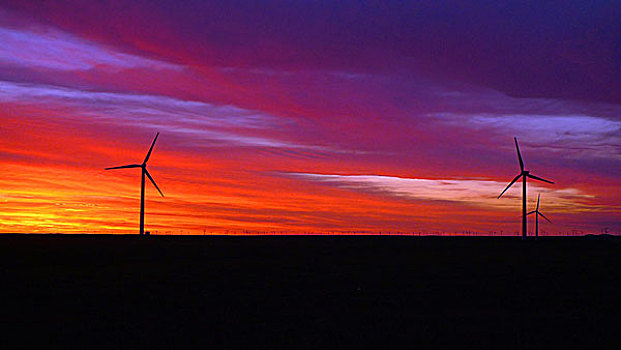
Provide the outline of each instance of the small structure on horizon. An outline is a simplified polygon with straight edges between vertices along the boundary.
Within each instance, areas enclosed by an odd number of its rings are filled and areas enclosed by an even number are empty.
[[[144,235],[144,212],[145,190],[145,176],[149,178],[149,179],[155,187],[162,197],[164,197],[162,192],[157,185],[152,177],[149,173],[147,169],[147,163],[150,157],[155,144],[160,132],[158,132],[155,137],[149,150],[142,164],[133,164],[121,166],[105,168],[104,170],[108,170],[130,168],[141,168],[142,172],[141,185],[141,198],[140,221],[140,235]],[[148,230],[146,233],[148,236],[150,233]]]

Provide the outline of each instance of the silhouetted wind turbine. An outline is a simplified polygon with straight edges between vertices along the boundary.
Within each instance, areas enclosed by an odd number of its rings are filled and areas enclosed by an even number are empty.
[[[526,211],[527,187],[527,178],[531,178],[537,180],[553,184],[553,182],[533,175],[528,171],[524,169],[524,163],[521,156],[517,140],[514,136],[514,139],[521,171],[509,184],[502,192],[498,197],[499,199],[521,176],[523,179],[522,202],[522,237],[523,239],[527,237],[527,215]]]
[[[105,168],[105,170],[119,169],[130,168],[142,168],[141,191],[141,200],[140,223],[140,235],[144,235],[144,210],[145,188],[145,175],[146,175],[158,191],[163,198],[164,196],[152,177],[149,173],[147,169],[147,162],[150,157],[156,141],[159,135],[159,131],[155,137],[149,150],[142,164],[133,164],[115,167]]]
[[[536,219],[535,224],[535,236],[538,237],[538,217],[540,216],[544,218],[546,220],[551,223],[551,221],[543,214],[539,211],[540,198],[540,194],[538,194],[536,209],[528,213],[527,215],[535,214]]]

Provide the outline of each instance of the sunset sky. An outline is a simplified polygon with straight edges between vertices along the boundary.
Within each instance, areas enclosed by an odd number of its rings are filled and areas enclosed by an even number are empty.
[[[28,1],[3,0],[0,11],[0,232],[73,233],[137,233],[140,201],[140,169],[104,171],[105,167],[141,163],[155,134],[161,132],[148,168],[166,197],[162,198],[149,183],[146,192],[146,229],[156,233],[183,234],[265,232],[312,233],[366,232],[515,234],[520,230],[521,182],[500,199],[495,198],[520,170],[512,138],[518,138],[527,170],[556,183],[528,182],[529,211],[541,192],[541,210],[553,223],[540,222],[541,232],[621,233],[621,2],[611,1],[430,1],[419,4],[407,1],[232,1],[122,0]]]

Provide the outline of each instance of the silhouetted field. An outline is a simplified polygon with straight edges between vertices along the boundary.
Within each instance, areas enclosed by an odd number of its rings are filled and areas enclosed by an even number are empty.
[[[285,237],[186,237],[152,236],[145,239],[135,236],[26,236],[0,235],[3,336],[0,340],[0,348],[248,348],[252,349],[397,348],[540,348],[609,348],[619,344],[621,281],[621,240],[614,238],[544,238],[537,241],[522,241],[518,238],[356,237],[305,236]]]

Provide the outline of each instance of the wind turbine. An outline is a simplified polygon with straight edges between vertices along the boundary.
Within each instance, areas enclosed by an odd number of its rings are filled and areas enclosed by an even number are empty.
[[[105,170],[119,169],[130,168],[142,168],[141,185],[141,199],[140,222],[140,235],[144,235],[144,210],[145,188],[145,175],[146,175],[163,198],[164,196],[152,177],[149,173],[147,169],[147,162],[150,157],[156,141],[159,135],[159,131],[155,137],[149,150],[142,164],[133,164],[121,166],[105,168]]]
[[[538,237],[538,217],[540,216],[544,218],[546,220],[551,223],[551,221],[543,214],[539,211],[540,198],[540,194],[538,194],[537,203],[536,209],[528,213],[527,215],[535,214],[536,219],[535,224],[535,236]]]
[[[553,184],[553,182],[533,175],[528,171],[524,169],[524,163],[521,156],[518,144],[517,138],[514,137],[514,140],[520,165],[520,172],[509,184],[502,192],[498,197],[499,198],[521,177],[523,178],[522,201],[522,237],[524,240],[527,236],[527,211],[526,207],[527,193],[527,178],[531,178],[537,180]]]

